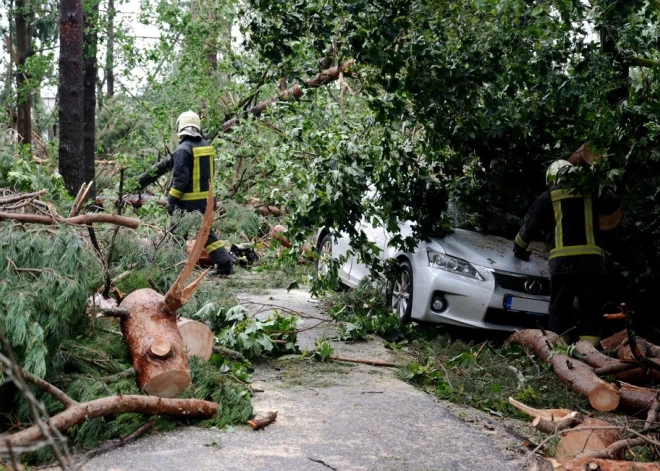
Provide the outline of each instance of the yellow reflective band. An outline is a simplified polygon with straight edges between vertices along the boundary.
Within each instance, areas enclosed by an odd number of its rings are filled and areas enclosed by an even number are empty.
[[[575,256],[584,255],[595,255],[604,256],[604,252],[600,247],[592,245],[578,245],[576,246],[571,246],[552,249],[550,252],[550,259],[561,257]]]
[[[554,214],[556,226],[555,229],[555,247],[559,248],[563,247],[563,215],[560,201],[553,201]]]
[[[182,197],[183,193],[183,192],[174,188],[172,188],[169,190],[169,194],[173,197],[179,199]]]
[[[197,147],[193,148],[193,155],[198,157],[205,156],[215,156],[215,148],[212,146],[199,146],[201,147]]]
[[[515,242],[516,244],[522,248],[525,249],[527,248],[529,244],[523,240],[519,233],[516,235]]]
[[[550,194],[552,202],[560,201],[566,199],[581,198],[585,196],[585,195],[577,193],[570,189],[559,189],[557,190],[552,190]]]
[[[209,168],[212,176],[212,165],[213,157],[215,154],[215,148],[211,146],[202,146],[193,148],[193,193],[201,193],[201,166],[200,159],[203,157],[209,157]]]
[[[584,206],[585,228],[586,238],[587,244],[592,246],[596,245],[595,241],[593,225],[592,198],[588,197],[584,197]]]
[[[206,252],[209,254],[214,251],[225,246],[224,241],[220,240],[217,241],[212,243],[206,246],[205,247]]]
[[[183,201],[187,201],[206,200],[208,196],[208,191],[203,191],[205,192],[197,192],[185,193],[179,198]]]

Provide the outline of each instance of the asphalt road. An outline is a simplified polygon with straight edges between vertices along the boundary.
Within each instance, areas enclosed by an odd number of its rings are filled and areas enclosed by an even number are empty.
[[[264,430],[254,431],[247,426],[238,426],[226,431],[188,427],[143,438],[124,447],[96,457],[84,466],[85,470],[324,470],[522,470],[522,461],[502,452],[501,430],[485,424],[469,424],[453,415],[447,408],[432,397],[397,379],[394,369],[333,362],[328,364],[308,361],[274,361],[257,367],[254,387],[265,391],[254,396],[256,414],[278,411],[278,420]],[[246,296],[242,298],[252,302],[284,306],[309,316],[322,317],[316,305],[304,291],[275,290],[264,296]],[[336,354],[349,357],[392,360],[390,352],[375,338],[369,342],[356,344],[334,343]],[[327,324],[301,334],[299,341],[303,348],[312,348],[316,337],[327,334]],[[304,325],[314,325],[318,320],[306,318]],[[251,304],[250,309],[260,309],[259,304]]]

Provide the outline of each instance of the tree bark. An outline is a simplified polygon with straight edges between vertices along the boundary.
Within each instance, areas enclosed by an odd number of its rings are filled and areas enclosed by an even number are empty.
[[[95,189],[94,181],[95,177],[95,115],[96,111],[97,51],[98,36],[97,32],[100,0],[90,0],[83,11],[84,29],[83,40],[84,56],[83,67],[84,79],[83,99],[84,105],[83,113],[84,119],[84,144],[83,148],[84,174],[84,180],[91,183],[87,196],[94,199]]]
[[[604,351],[615,350],[619,348],[621,344],[627,337],[627,330],[623,329],[615,334],[602,340],[601,345]]]
[[[114,23],[115,13],[114,0],[108,0],[107,10],[108,8],[107,17],[107,43],[105,69],[106,93],[108,100],[114,96],[114,36],[115,38]]]
[[[636,412],[648,410],[653,404],[658,394],[658,390],[654,390],[636,386],[625,383],[621,383],[620,392],[622,407],[632,412]]]
[[[507,339],[504,345],[506,346],[512,343],[519,343],[528,353],[533,353],[545,363],[548,363],[552,355],[552,350],[555,345],[565,344],[558,335],[550,331],[544,331],[533,329],[528,329],[515,332]]]
[[[26,70],[26,63],[28,59],[33,53],[31,50],[32,26],[34,14],[32,12],[32,6],[30,0],[16,0],[15,11],[16,55],[17,55],[16,74],[17,110],[17,126],[18,140],[19,144],[30,146],[32,141],[32,117],[31,113],[32,95],[32,91],[28,89],[27,83],[29,76]]]
[[[151,289],[140,289],[128,295],[119,306],[128,310],[130,314],[121,320],[121,328],[132,357],[138,385],[147,393],[162,397],[179,397],[192,382],[184,342],[177,328],[176,317],[164,312],[164,297]]]
[[[211,418],[217,413],[218,404],[208,401],[193,399],[167,399],[150,396],[126,395],[124,396],[112,396],[74,405],[66,409],[62,412],[50,418],[50,421],[56,429],[63,431],[73,426],[98,417],[128,413],[137,413],[145,415],[159,415],[192,418]],[[36,425],[8,436],[7,440],[12,446],[25,445],[43,438],[42,433],[38,426]]]
[[[82,0],[60,0],[60,46],[59,69],[60,77],[58,91],[60,103],[59,110],[59,133],[60,137],[59,148],[59,169],[69,193],[74,196],[85,181],[85,174],[83,125],[84,121],[83,107],[83,27]]]

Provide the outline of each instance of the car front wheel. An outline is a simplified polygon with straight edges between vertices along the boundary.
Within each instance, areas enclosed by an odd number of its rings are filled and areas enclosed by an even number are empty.
[[[412,304],[413,296],[413,282],[412,267],[409,261],[402,261],[399,266],[397,271],[390,283],[389,304],[393,314],[397,316],[402,323],[407,323],[411,321]]]

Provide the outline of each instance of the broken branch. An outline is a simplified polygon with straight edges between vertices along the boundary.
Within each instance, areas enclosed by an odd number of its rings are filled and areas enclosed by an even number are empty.
[[[107,223],[130,228],[135,230],[140,224],[140,220],[126,217],[109,214],[87,214],[66,218],[56,218],[52,216],[29,214],[17,214],[0,212],[0,220],[13,220],[18,222],[51,225],[62,223],[72,225],[89,225],[95,223]]]

